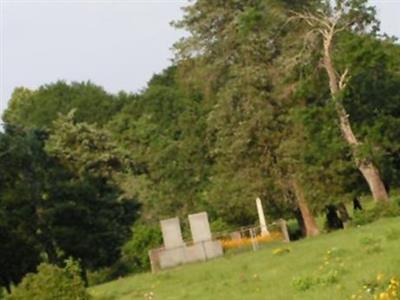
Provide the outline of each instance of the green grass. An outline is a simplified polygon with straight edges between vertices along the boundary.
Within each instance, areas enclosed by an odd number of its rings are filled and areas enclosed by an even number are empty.
[[[221,299],[234,300],[297,299],[306,300],[319,299],[348,299],[362,287],[363,281],[375,278],[378,271],[388,275],[400,274],[400,218],[393,218],[381,220],[371,224],[356,228],[351,228],[288,244],[272,245],[256,252],[250,252],[228,256],[205,263],[201,263],[183,266],[156,274],[134,275],[91,288],[90,292],[95,296],[100,296],[105,299],[144,299],[163,300],[194,299],[198,300]],[[291,252],[281,255],[273,255],[273,249],[277,247],[289,247]],[[144,293],[154,292],[154,298],[145,298]],[[310,277],[313,281],[310,287],[306,289]],[[314,282],[318,278],[322,278],[318,284]],[[328,250],[332,253],[328,259]],[[292,282],[297,281],[297,285]]]

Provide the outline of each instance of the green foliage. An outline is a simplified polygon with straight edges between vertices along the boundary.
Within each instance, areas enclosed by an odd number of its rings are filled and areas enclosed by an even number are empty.
[[[39,261],[38,255],[42,252],[44,259],[54,264],[59,264],[66,258],[70,256],[81,261],[83,268],[94,269],[111,265],[120,257],[120,249],[131,234],[130,228],[135,219],[138,207],[134,199],[124,199],[122,190],[109,178],[100,177],[102,164],[90,167],[90,171],[81,176],[72,172],[74,169],[46,153],[44,147],[48,135],[40,131],[18,130],[8,127],[5,133],[0,133],[0,163],[2,170],[0,185],[0,199],[1,229],[5,229],[4,238],[11,237],[10,242],[6,242],[1,249],[8,253],[5,257],[2,278],[7,279],[6,285],[12,282],[17,283],[24,272],[31,271]],[[10,254],[15,254],[14,258],[6,258]],[[63,150],[68,151],[67,144]]]
[[[10,99],[8,108],[4,111],[3,120],[7,123],[16,126],[21,126],[25,128],[35,128],[46,129],[52,127],[52,122],[57,119],[59,114],[66,114],[73,109],[76,109],[76,117],[79,122],[85,121],[91,123],[96,123],[103,126],[110,118],[115,113],[119,110],[125,101],[126,95],[122,94],[117,97],[106,93],[104,89],[89,82],[68,84],[62,81],[42,86],[36,90],[29,90],[25,88],[17,88]]]
[[[148,251],[151,249],[156,248],[162,245],[162,237],[160,229],[158,225],[156,226],[136,224],[132,229],[133,235],[131,239],[123,246],[122,251],[122,256],[121,260],[124,264],[128,266],[130,272],[135,272],[146,271],[150,270],[150,264]]]
[[[372,208],[363,210],[359,210],[355,211],[352,220],[352,224],[357,225],[364,225],[372,222],[378,219],[386,217],[396,217],[400,216],[400,207],[398,203],[394,201],[390,201],[392,202],[385,204],[381,205],[381,204],[377,205],[375,204]]]
[[[160,74],[154,76],[146,90],[135,100],[127,104],[122,111],[111,120],[108,127],[117,141],[136,163],[141,173],[140,177],[130,179],[131,184],[144,207],[142,215],[145,222],[149,220],[156,221],[163,217],[168,217],[177,215],[184,216],[203,207],[203,191],[208,182],[210,159],[205,139],[206,129],[205,125],[206,109],[201,97],[194,91],[187,92],[176,80],[176,67],[170,67]]]
[[[302,232],[299,223],[293,219],[291,219],[287,222],[287,226],[290,239],[292,241],[300,239],[302,236]]]
[[[33,274],[27,274],[19,285],[12,289],[12,293],[6,296],[5,300],[24,300],[28,299],[37,300],[52,300],[56,299],[63,300],[86,300],[91,299],[85,288],[84,284],[80,276],[81,271],[79,265],[75,262],[71,260],[68,260],[65,267],[63,268],[44,263],[38,266],[38,272]]]
[[[210,215],[212,231],[218,232],[256,223],[257,218],[254,199],[261,197],[268,219],[299,217],[288,225],[291,238],[302,236],[301,216],[296,215],[300,198],[293,185],[304,192],[304,203],[315,216],[329,204],[346,203],[368,189],[352,157],[367,158],[379,167],[386,186],[395,186],[400,180],[400,97],[400,47],[390,39],[378,36],[374,9],[369,7],[366,0],[309,1],[303,0],[267,0],[219,1],[199,0],[186,7],[183,19],[175,24],[191,33],[175,45],[176,55],[175,65],[154,76],[141,93],[110,95],[94,84],[57,82],[32,90],[21,88],[16,89],[4,114],[5,132],[0,134],[0,244],[6,244],[0,250],[1,284],[5,286],[16,283],[39,263],[41,252],[46,260],[59,265],[69,255],[80,260],[84,269],[97,270],[97,282],[149,268],[147,250],[160,244],[160,230],[146,224],[155,224],[159,219],[174,216],[186,217],[189,213],[206,210]],[[312,35],[306,25],[290,21],[294,10],[331,14],[341,12],[337,26],[348,25],[347,29],[339,31],[334,40],[333,58],[338,74],[349,68],[350,80],[338,99],[345,108],[357,137],[364,142],[355,149],[344,142],[338,122],[335,104],[331,99],[327,76],[320,67],[322,46],[320,37]],[[353,224],[363,225],[379,218],[400,215],[400,197],[388,204],[355,213]],[[316,285],[335,284],[338,275],[334,269],[322,274]],[[310,287],[309,279],[298,279],[302,290]],[[141,222],[132,229],[132,224],[138,217]],[[188,225],[184,224],[184,236],[188,235]]]
[[[75,110],[71,110],[66,116],[61,115],[54,122],[51,134],[46,142],[46,151],[52,156],[56,158],[63,164],[73,172],[82,177],[87,176],[102,177],[106,178],[114,176],[116,172],[121,172],[122,168],[130,167],[130,161],[123,154],[113,142],[107,131],[96,128],[96,126],[85,123],[77,123],[74,118]]]
[[[212,233],[219,233],[228,232],[233,229],[231,226],[221,219],[219,218],[220,219],[212,220],[210,224],[210,228]]]

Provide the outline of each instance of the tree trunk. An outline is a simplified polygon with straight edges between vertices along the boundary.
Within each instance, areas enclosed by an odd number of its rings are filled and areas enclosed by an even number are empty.
[[[344,224],[351,220],[351,218],[346,207],[344,203],[340,203],[337,205],[337,209],[339,213],[340,218]]]
[[[315,219],[310,210],[306,201],[302,187],[299,186],[296,180],[293,180],[292,183],[293,187],[301,214],[303,219],[307,237],[310,237],[319,235],[319,230],[316,223]]]
[[[354,134],[349,119],[349,117],[344,107],[338,98],[341,91],[342,91],[346,74],[343,74],[341,79],[339,81],[334,68],[331,56],[332,39],[334,34],[334,28],[332,28],[331,32],[324,34],[324,66],[328,76],[331,95],[336,107],[340,122],[340,127],[344,138],[351,147],[353,156],[355,160],[357,167],[367,182],[372,193],[374,200],[386,202],[389,200],[388,194],[376,166],[371,161],[366,158],[360,158],[357,151],[361,144]]]

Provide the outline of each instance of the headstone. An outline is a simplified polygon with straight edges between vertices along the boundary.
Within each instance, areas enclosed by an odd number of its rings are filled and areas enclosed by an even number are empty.
[[[206,259],[214,258],[223,255],[222,245],[220,241],[213,241],[207,214],[206,212],[203,212],[195,214],[189,215],[189,221],[194,245],[200,245],[202,249]]]
[[[167,249],[171,249],[184,246],[180,224],[179,220],[177,217],[175,218],[168,219],[160,221],[162,233],[163,236],[164,246]]]
[[[261,201],[261,199],[259,198],[256,199],[256,204],[258,213],[261,230],[261,235],[264,236],[269,235],[269,231],[268,231],[266,223],[263,209]]]
[[[279,222],[280,227],[284,238],[285,243],[286,242],[290,242],[290,238],[287,226],[287,222],[283,219],[280,219]]]
[[[182,264],[186,262],[185,249],[185,244],[183,241],[180,223],[178,218],[173,218],[160,221],[163,238],[164,244],[164,248],[159,254],[159,264],[162,269],[176,266]]]
[[[193,242],[195,243],[212,240],[212,237],[208,219],[208,216],[206,212],[203,212],[195,214],[189,215],[189,220],[192,236]]]
[[[185,253],[186,261],[187,263],[199,261],[205,261],[207,257],[202,245],[200,243],[189,246],[188,245],[185,249]]]
[[[218,240],[216,240],[214,241],[211,240],[209,241],[202,242],[202,246],[203,245],[206,258],[206,259],[210,259],[218,257],[223,255],[223,250],[221,242]]]

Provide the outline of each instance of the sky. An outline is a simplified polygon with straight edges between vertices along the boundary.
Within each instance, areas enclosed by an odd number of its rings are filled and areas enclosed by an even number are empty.
[[[179,20],[182,15],[181,7],[189,2],[185,0],[36,0],[0,0],[0,115],[4,109],[15,87],[22,86],[34,89],[41,85],[61,80],[72,81],[90,81],[102,86],[109,92],[115,93],[122,90],[129,92],[137,92],[144,88],[152,75],[167,67],[173,55],[171,45],[186,33],[175,29],[168,24],[173,20]],[[400,0],[369,0],[377,9],[382,31],[400,38]]]

